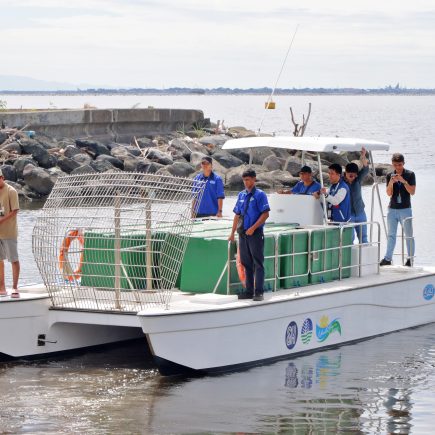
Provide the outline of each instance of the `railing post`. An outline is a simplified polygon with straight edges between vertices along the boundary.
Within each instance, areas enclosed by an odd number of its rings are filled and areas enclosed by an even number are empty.
[[[120,292],[121,284],[120,286],[121,276],[121,215],[121,202],[120,193],[121,192],[117,191],[114,200],[114,227],[115,235],[114,244],[115,274],[114,278],[115,290],[115,309],[121,309],[120,300]]]

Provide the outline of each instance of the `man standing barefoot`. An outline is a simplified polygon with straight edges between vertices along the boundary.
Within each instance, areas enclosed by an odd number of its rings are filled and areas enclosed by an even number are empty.
[[[18,194],[14,188],[5,183],[3,174],[0,169],[0,296],[7,296],[5,285],[5,275],[4,260],[8,260],[12,264],[13,288],[11,295],[12,298],[19,298],[18,286],[18,282],[20,270],[20,265],[18,257],[17,240],[18,235],[17,220],[17,216],[19,208]]]

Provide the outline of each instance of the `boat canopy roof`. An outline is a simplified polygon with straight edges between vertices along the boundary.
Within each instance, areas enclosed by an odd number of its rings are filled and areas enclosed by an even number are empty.
[[[279,148],[306,151],[321,152],[360,151],[363,146],[368,151],[382,150],[385,151],[389,150],[389,144],[384,142],[355,138],[329,137],[305,137],[283,136],[262,136],[260,137],[252,137],[236,139],[230,139],[224,144],[223,149],[241,149],[263,147]]]

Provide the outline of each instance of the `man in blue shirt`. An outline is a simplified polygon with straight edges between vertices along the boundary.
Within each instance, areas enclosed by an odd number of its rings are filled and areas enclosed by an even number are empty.
[[[237,231],[239,235],[239,246],[241,262],[245,269],[246,277],[246,291],[239,295],[239,299],[248,299],[252,298],[255,301],[262,301],[264,290],[264,237],[263,230],[264,224],[268,217],[270,209],[266,194],[261,190],[255,187],[256,179],[256,172],[252,169],[248,169],[243,172],[242,177],[245,188],[238,196],[236,204],[233,210],[235,214],[231,233],[228,239],[234,241],[235,232]]]
[[[367,219],[365,211],[365,205],[362,198],[361,185],[362,181],[369,173],[368,161],[366,157],[366,151],[364,147],[362,147],[360,159],[363,166],[360,171],[357,164],[352,162],[346,165],[345,170],[345,180],[348,184],[350,189],[351,207],[351,217],[350,222],[360,223],[361,222],[367,222]],[[360,244],[361,243],[368,243],[367,230],[367,225],[355,226],[355,232]]]
[[[193,205],[193,217],[198,217],[198,218],[211,216],[222,217],[222,213],[223,201],[225,196],[224,191],[224,187],[222,179],[220,176],[213,172],[212,167],[212,158],[208,156],[204,156],[201,161],[202,172],[197,175],[194,180],[206,182],[199,206],[195,201]]]
[[[308,166],[302,166],[299,173],[301,180],[291,189],[283,189],[277,192],[279,193],[288,194],[296,194],[311,195],[316,192],[320,191],[321,187],[320,183],[314,180],[312,174],[312,169]]]

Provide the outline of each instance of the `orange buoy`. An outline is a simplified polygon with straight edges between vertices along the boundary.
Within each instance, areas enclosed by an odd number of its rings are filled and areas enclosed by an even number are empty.
[[[68,231],[68,232],[62,242],[59,255],[59,266],[61,271],[66,279],[70,282],[81,278],[82,267],[83,259],[83,249],[81,251],[80,260],[77,269],[75,270],[72,269],[68,259],[68,255],[69,249],[71,245],[74,240],[78,240],[82,249],[84,246],[84,237],[82,231],[78,229]]]
[[[239,278],[240,281],[243,287],[246,288],[246,273],[245,268],[241,262],[240,254],[240,250],[238,246],[237,250],[236,261],[236,266]]]

